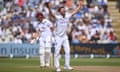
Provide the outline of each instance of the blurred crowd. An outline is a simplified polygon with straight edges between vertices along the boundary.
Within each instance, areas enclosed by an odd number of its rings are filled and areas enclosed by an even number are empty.
[[[59,6],[64,5],[65,9],[69,12],[70,12],[78,6],[79,2],[79,0],[0,0],[0,43],[30,43],[34,42],[37,43],[39,42],[37,38],[33,38],[34,32],[35,34],[37,24],[36,13],[41,12],[43,13],[44,17],[50,20],[54,25],[55,20],[50,17],[47,5],[49,1],[52,7],[52,11],[55,13],[57,10]],[[74,44],[85,43],[117,43],[117,38],[114,30],[112,26],[112,18],[108,10],[108,4],[107,6],[108,0],[82,0],[86,3],[84,5],[79,12],[74,15],[70,20],[68,28],[68,32],[67,30],[70,40],[70,42]]]

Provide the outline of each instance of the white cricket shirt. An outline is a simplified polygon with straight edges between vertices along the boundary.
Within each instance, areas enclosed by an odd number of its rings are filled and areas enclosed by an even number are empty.
[[[43,21],[38,24],[37,29],[38,30],[40,31],[40,37],[45,37],[49,35],[49,36],[52,35],[51,29],[50,28],[54,26],[52,24],[49,20],[45,19]]]
[[[55,28],[55,35],[61,37],[63,37],[67,35],[66,30],[67,32],[67,28],[69,21],[69,20],[71,16],[71,14],[70,13],[66,13],[65,17],[63,19],[63,16],[59,15],[55,15],[56,19]]]

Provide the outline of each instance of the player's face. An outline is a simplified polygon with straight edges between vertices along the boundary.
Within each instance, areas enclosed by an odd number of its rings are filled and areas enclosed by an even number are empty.
[[[65,8],[61,8],[60,13],[63,15],[65,15],[65,11],[66,13]]]
[[[38,19],[41,23],[43,19],[43,17],[41,16],[39,16]]]

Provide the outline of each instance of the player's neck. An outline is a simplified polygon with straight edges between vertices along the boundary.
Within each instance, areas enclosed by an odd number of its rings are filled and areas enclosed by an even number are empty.
[[[64,19],[65,15],[65,14],[61,14],[61,15]]]
[[[40,22],[41,23],[42,23],[44,19],[42,19],[38,21]]]

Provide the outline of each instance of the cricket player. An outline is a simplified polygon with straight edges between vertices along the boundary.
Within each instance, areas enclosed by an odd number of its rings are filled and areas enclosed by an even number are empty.
[[[36,30],[39,35],[40,49],[39,47],[40,59],[40,66],[42,67],[46,67],[44,66],[49,67],[50,65],[50,61],[51,49],[52,41],[51,43],[52,39],[51,40],[52,36],[52,32],[53,26],[51,22],[49,20],[45,19],[42,13],[37,13],[37,15],[36,16],[39,22],[38,21],[38,25],[36,29]]]
[[[70,17],[72,16],[80,10],[83,5],[83,1],[80,1],[79,6],[74,10],[70,13],[66,12],[64,7],[63,6],[58,9],[59,14],[57,15],[58,14],[53,14],[49,5],[48,3],[48,6],[49,12],[52,17],[55,18],[56,21],[55,26],[55,42],[56,40],[55,51],[54,55],[55,67],[57,72],[61,72],[61,70],[59,60],[60,56],[59,58],[60,54],[61,46],[65,47],[64,48],[65,54],[65,62],[64,69],[72,70],[73,69],[70,65],[70,47],[68,39],[67,32],[66,33],[67,29],[67,25],[68,27]]]

